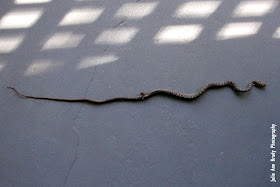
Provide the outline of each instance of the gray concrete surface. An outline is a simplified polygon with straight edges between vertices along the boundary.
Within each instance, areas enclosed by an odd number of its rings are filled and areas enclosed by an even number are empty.
[[[269,186],[278,185],[270,182],[271,166],[270,157],[271,123],[279,124],[280,62],[280,8],[279,1],[252,1],[226,0],[210,2],[177,0],[104,1],[98,0],[8,0],[0,2],[0,141],[0,186],[254,186]],[[117,96],[128,96],[159,88],[176,90],[187,93],[192,93],[209,82],[217,82],[227,80],[235,81],[240,87],[244,87],[254,79],[264,80],[268,86],[263,90],[254,88],[251,92],[240,95],[227,88],[211,91],[196,101],[188,103],[164,97],[158,97],[139,103],[115,103],[99,106],[81,103],[68,103],[36,100],[21,98],[5,86],[13,86],[27,94],[42,96],[72,98],[107,98]],[[276,160],[276,180],[280,182],[278,154]],[[280,146],[278,137],[276,146],[278,150]]]

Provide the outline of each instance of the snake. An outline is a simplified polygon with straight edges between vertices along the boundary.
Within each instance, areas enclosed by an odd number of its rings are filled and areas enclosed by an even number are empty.
[[[201,88],[195,93],[189,94],[183,93],[176,91],[161,89],[154,90],[150,92],[142,92],[138,95],[137,96],[125,97],[115,97],[107,99],[100,100],[94,99],[81,98],[75,99],[59,98],[47,97],[43,97],[28,95],[23,94],[13,87],[6,87],[16,92],[19,96],[27,98],[43,100],[59,101],[64,102],[85,102],[95,104],[103,104],[115,102],[136,101],[142,101],[157,95],[162,95],[169,96],[188,101],[197,99],[198,98],[206,92],[207,90],[215,88],[230,87],[233,91],[238,92],[247,92],[251,90],[253,86],[260,88],[264,88],[266,85],[266,83],[262,81],[258,80],[253,80],[255,81],[250,82],[247,87],[243,89],[238,87],[234,82],[230,81],[226,81],[215,83],[209,83],[205,85],[205,86]]]

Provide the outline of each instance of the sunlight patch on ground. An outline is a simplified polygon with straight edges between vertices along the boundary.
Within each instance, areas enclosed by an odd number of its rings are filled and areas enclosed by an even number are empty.
[[[133,27],[129,27],[131,28],[126,28],[110,29],[102,32],[98,37],[95,42],[97,44],[124,44],[130,42],[134,37],[138,31],[139,30]]]
[[[59,65],[62,65],[60,64],[55,64],[50,60],[35,60],[26,70],[24,74],[25,76],[29,76],[36,75],[43,73],[46,71]]]
[[[264,1],[244,1],[239,3],[239,4],[234,11],[233,16],[234,17],[250,17],[263,16],[268,13],[273,11],[275,7],[276,7],[278,3],[275,1],[271,0],[268,0]]]
[[[71,32],[58,32],[48,39],[46,43],[44,45],[42,49],[45,50],[51,49],[66,48],[70,48],[77,47],[81,41],[84,37],[84,35],[78,34],[74,34]]]
[[[41,10],[29,9],[31,10],[16,10],[8,12],[8,13],[1,18],[0,23],[0,29],[13,29],[28,28],[34,25],[40,17],[42,15],[43,11]]]
[[[61,21],[60,20],[59,26],[70,25],[84,24],[88,24],[92,23],[97,20],[104,10],[105,9],[97,8],[80,8],[76,9],[73,9],[65,15]]]
[[[83,69],[93,67],[99,65],[110,63],[114,62],[114,61],[118,60],[118,57],[114,55],[104,55],[102,56],[97,56],[89,57],[84,59],[78,64],[77,69]]]
[[[174,15],[174,17],[183,18],[205,18],[209,17],[212,13],[214,13],[219,6],[221,2],[222,1],[195,1],[191,2],[188,2],[180,6],[177,10]]]
[[[168,26],[160,29],[160,30],[156,35],[154,38],[154,43],[159,44],[165,44],[184,43],[188,43],[194,40],[198,37],[201,32],[203,28],[201,25],[179,25],[175,26]]]
[[[4,69],[6,64],[0,62],[0,72]]]
[[[0,53],[9,53],[13,51],[17,48],[18,48],[20,44],[21,44],[24,39],[24,35],[17,35],[13,36],[1,36],[0,39]]]
[[[236,22],[238,23],[233,23],[227,24],[218,32],[217,37],[218,40],[223,40],[230,39],[247,37],[253,35],[257,33],[260,28],[262,24],[261,22]]]
[[[14,3],[17,4],[37,4],[48,3],[52,1],[53,0],[15,0]]]
[[[156,7],[158,3],[159,2],[148,2],[146,3],[127,3],[123,5],[122,6],[118,11],[115,16],[118,17],[124,18],[125,17],[128,19],[139,19],[144,17],[152,13],[153,11]]]
[[[280,39],[280,28],[279,26],[275,32],[274,31],[273,38]]]

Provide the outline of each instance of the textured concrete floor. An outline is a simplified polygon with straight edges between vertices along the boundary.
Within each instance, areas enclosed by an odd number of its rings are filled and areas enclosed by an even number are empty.
[[[156,186],[270,186],[270,161],[271,123],[279,123],[280,63],[280,5],[275,1],[251,1],[227,0],[207,2],[203,1],[167,0],[114,1],[92,0],[8,0],[0,2],[0,182],[0,186]],[[187,93],[192,93],[209,82],[217,82],[227,80],[235,81],[240,87],[244,87],[254,79],[264,80],[268,86],[263,90],[255,88],[250,92],[242,95],[236,94],[228,88],[211,91],[196,101],[188,103],[164,97],[156,97],[140,103],[115,103],[99,106],[81,103],[68,103],[36,100],[21,98],[5,86],[14,86],[23,93],[41,96],[73,98],[108,98],[118,96],[129,96],[159,88],[176,90]],[[280,156],[275,167],[279,171]],[[275,175],[280,182],[279,172]]]

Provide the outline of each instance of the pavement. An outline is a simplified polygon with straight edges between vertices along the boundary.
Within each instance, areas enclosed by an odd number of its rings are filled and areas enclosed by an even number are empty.
[[[279,129],[280,55],[280,1],[247,1],[233,0],[229,1],[141,0],[136,1],[72,0],[12,0],[0,2],[0,178],[0,186],[274,186],[280,181],[280,174],[276,172],[276,183],[272,181],[272,164],[276,163],[276,171],[280,167],[277,156],[275,162],[270,161],[271,156],[272,123]],[[13,86],[23,93],[38,96],[69,98],[103,99],[120,96],[133,96],[156,89],[168,89],[191,94],[208,83],[229,80],[233,81],[244,89],[250,81],[258,79],[267,83],[267,87],[263,89],[253,88],[249,93],[237,94],[228,88],[212,90],[195,101],[187,102],[161,96],[137,103],[125,102],[97,105],[82,103],[69,103],[21,98],[6,86]],[[279,153],[279,139],[276,139],[276,149]]]

